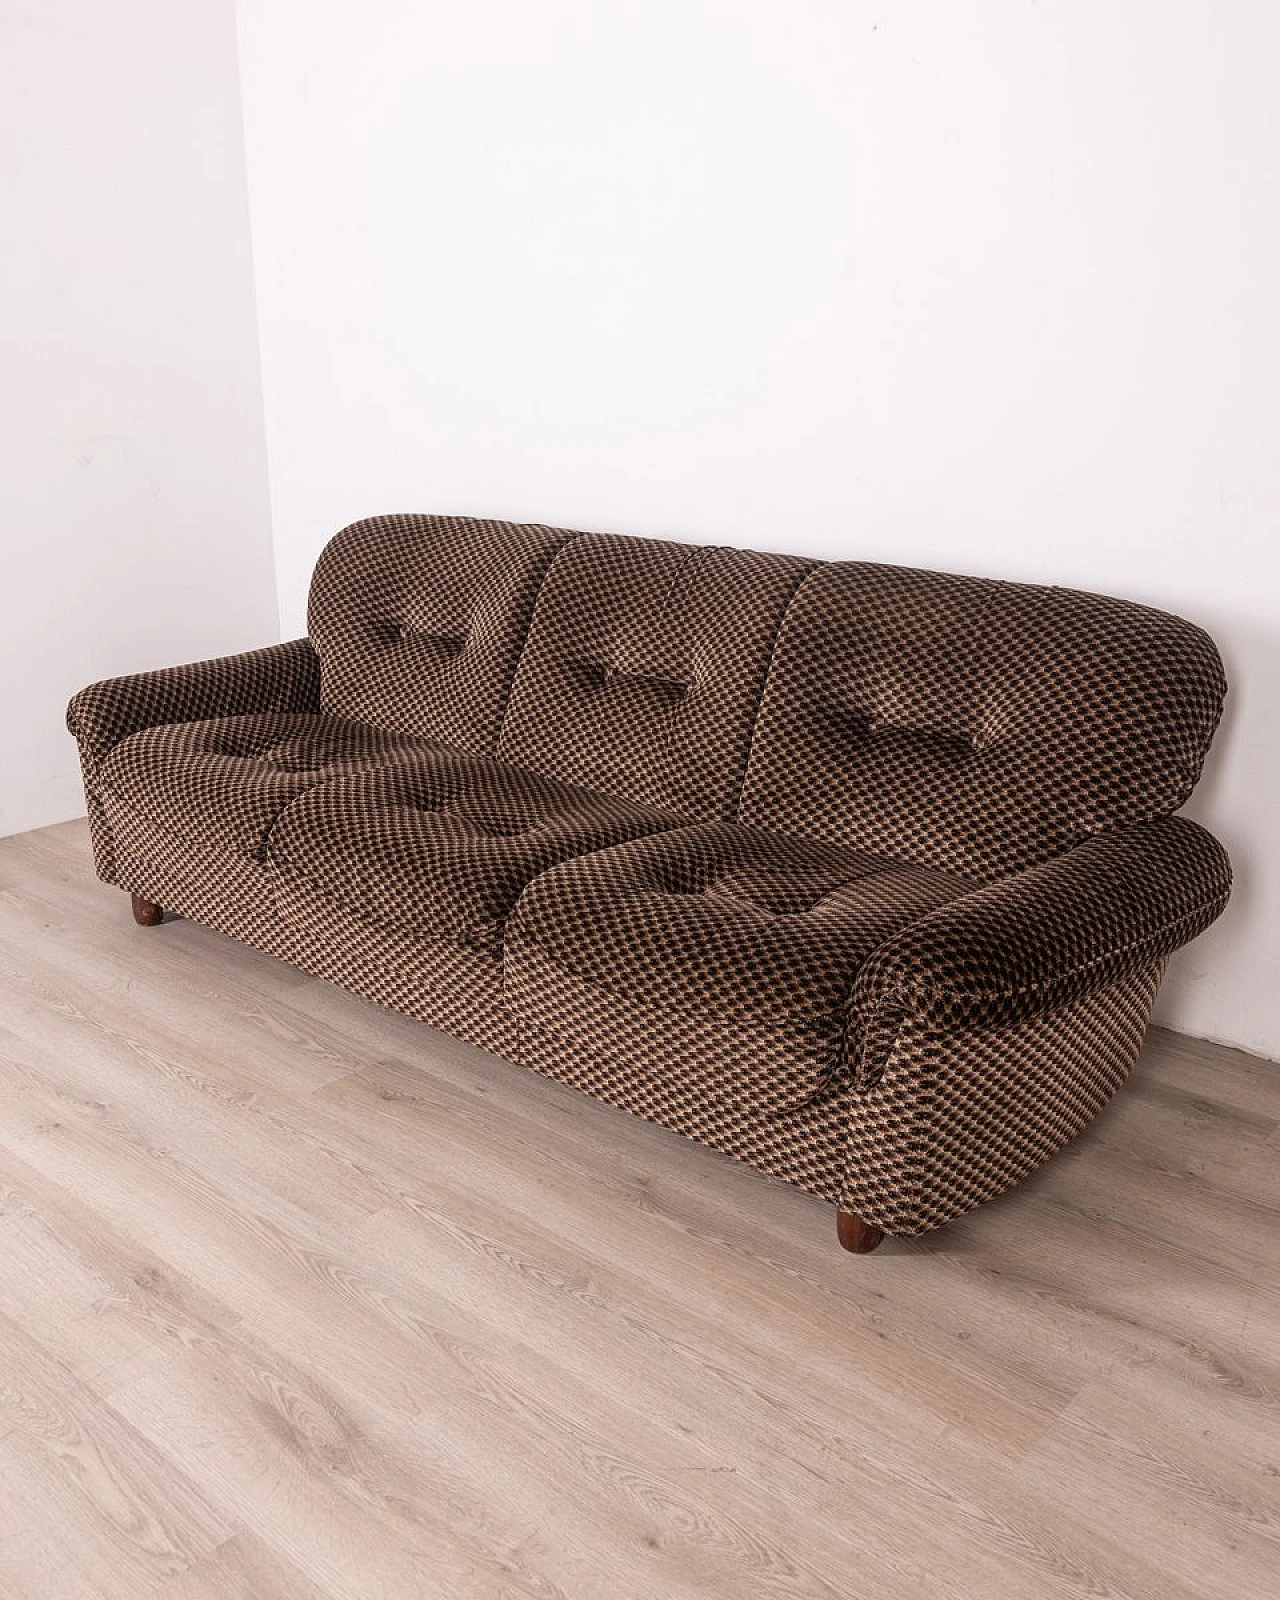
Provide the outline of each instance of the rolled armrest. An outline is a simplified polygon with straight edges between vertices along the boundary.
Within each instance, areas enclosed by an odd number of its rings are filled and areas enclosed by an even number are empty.
[[[172,723],[266,712],[314,712],[319,710],[319,661],[311,642],[305,638],[244,653],[94,683],[75,694],[67,709],[67,727],[77,740],[88,772],[120,741],[141,729]]]
[[[959,898],[916,922],[878,948],[861,969],[854,988],[853,1009],[865,1039],[857,1086],[869,1089],[878,1079],[897,1023],[908,1017],[943,1031],[1024,1022],[1110,986],[1163,959],[1207,928],[1227,905],[1232,873],[1226,851],[1211,834],[1187,819],[1171,817],[1101,833],[1060,856]]]

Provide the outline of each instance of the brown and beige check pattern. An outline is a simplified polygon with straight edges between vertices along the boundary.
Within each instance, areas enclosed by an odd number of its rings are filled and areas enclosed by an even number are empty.
[[[1209,833],[1172,813],[1192,790],[1221,712],[1225,683],[1212,641],[1182,619],[1107,597],[857,563],[833,563],[454,517],[390,516],[353,524],[328,545],[313,578],[307,641],[91,685],[71,701],[99,876],[365,995],[498,1052],[850,1209],[890,1233],[922,1233],[1011,1186],[1087,1125],[1133,1067],[1167,957],[1220,914],[1230,890],[1230,863]]]

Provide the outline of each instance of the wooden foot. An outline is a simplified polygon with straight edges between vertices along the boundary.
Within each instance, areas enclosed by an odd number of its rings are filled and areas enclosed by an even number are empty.
[[[884,1238],[884,1231],[866,1222],[852,1212],[837,1209],[837,1234],[840,1245],[849,1252],[860,1254],[868,1253],[876,1249]]]
[[[141,926],[150,927],[158,925],[163,921],[164,911],[159,905],[136,894],[131,895],[133,915],[136,923]]]

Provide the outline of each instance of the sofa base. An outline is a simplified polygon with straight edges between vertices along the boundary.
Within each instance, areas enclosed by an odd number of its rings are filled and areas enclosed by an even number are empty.
[[[440,939],[410,938],[397,929],[377,926],[308,883],[273,870],[275,904],[282,923],[292,929],[294,964],[317,977],[506,1059],[515,1059],[515,1036],[502,1003],[502,966],[496,953]]]
[[[127,888],[138,924],[155,927],[165,915],[156,893],[178,912],[374,1002],[419,1019],[524,1067],[694,1140],[835,1205],[838,1243],[851,1254],[870,1254],[888,1234],[910,1236],[933,1230],[1012,1186],[1086,1125],[1126,1077],[1138,1055],[1163,962],[1079,1003],[1019,1027],[919,1040],[906,1028],[881,1083],[861,1095],[845,1075],[806,1105],[772,1116],[722,1104],[710,1115],[704,1098],[665,1078],[639,1072],[544,1018],[512,1018],[504,1003],[500,964],[482,952],[425,944],[406,957],[402,936],[372,927],[338,906],[310,904],[314,890],[284,881],[267,864],[235,863],[254,877],[248,917],[225,906],[225,877],[209,894],[150,864],[146,870],[125,855],[121,877],[143,883],[144,892]],[[997,1131],[1001,1162],[976,1159],[984,1129]],[[967,1136],[955,1150],[939,1145],[938,1128],[964,1125]],[[298,937],[324,910],[324,937]],[[1018,1072],[1016,1060],[1034,1060],[1035,1071]],[[918,1159],[925,1147],[933,1151],[932,1165]],[[272,905],[270,921],[262,917],[262,899]],[[906,1125],[896,1126],[890,1103]]]
[[[271,877],[264,862],[176,835],[136,813],[110,794],[104,798],[111,827],[115,883],[137,899],[166,909],[296,966],[293,933],[279,920]]]

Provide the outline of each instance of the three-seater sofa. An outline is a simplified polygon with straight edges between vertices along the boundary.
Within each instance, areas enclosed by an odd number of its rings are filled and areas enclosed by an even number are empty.
[[[853,562],[832,562],[455,517],[394,515],[354,523],[327,545],[314,572],[305,640],[90,685],[71,700],[98,876],[131,892],[137,920],[158,923],[165,907],[660,1124],[834,1203],[846,1249],[932,1229],[1013,1185],[1089,1123],[1133,1067],[1168,956],[1221,913],[1231,886],[1226,853],[1204,829],[1172,814],[1190,794],[1221,712],[1225,679],[1210,638],[1178,617],[1098,595]]]

